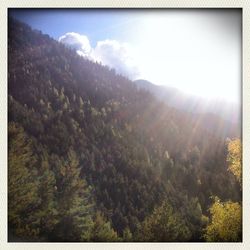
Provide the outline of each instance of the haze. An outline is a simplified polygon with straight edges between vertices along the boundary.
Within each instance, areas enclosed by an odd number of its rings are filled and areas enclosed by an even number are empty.
[[[208,98],[220,98],[236,103],[240,103],[241,79],[241,9],[208,9],[186,10],[182,9],[150,10],[74,10],[31,10],[17,10],[10,12],[13,16],[23,21],[62,42],[77,49],[77,53],[90,59],[116,69],[117,72],[126,76],[132,80],[145,79],[159,85],[173,86],[186,92]]]

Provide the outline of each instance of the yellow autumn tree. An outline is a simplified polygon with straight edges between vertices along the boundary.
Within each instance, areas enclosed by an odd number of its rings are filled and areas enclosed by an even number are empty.
[[[231,140],[228,144],[228,151],[227,160],[229,164],[229,170],[234,174],[236,178],[242,186],[242,165],[241,161],[242,151],[242,147],[240,139],[234,139],[236,140]]]
[[[221,242],[219,241],[228,242],[234,242],[241,241],[242,233],[242,210],[241,205],[237,202],[232,202],[230,201],[226,202],[222,202],[216,197],[214,203],[209,210],[211,215],[211,220],[209,224],[206,229],[205,237],[206,241],[213,242]]]
[[[236,242],[242,240],[242,207],[241,203],[229,201],[225,202],[221,202],[218,197],[215,197],[215,201],[209,210],[211,216],[210,218],[210,222],[205,230],[204,238],[208,241],[213,242],[221,241],[228,242]],[[240,139],[230,140],[227,146],[228,150],[227,160],[229,164],[228,169],[233,173],[237,180],[242,186],[242,148]]]

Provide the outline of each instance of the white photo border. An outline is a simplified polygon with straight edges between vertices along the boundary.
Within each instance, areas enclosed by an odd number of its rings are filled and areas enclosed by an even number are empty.
[[[38,0],[1,0],[0,5],[0,60],[1,64],[0,69],[0,160],[1,169],[0,180],[0,249],[9,249],[13,250],[18,249],[45,249],[62,250],[67,249],[116,250],[134,249],[138,250],[183,249],[216,249],[224,250],[250,249],[250,170],[249,166],[250,158],[250,71],[250,1],[246,0],[148,0],[70,0]],[[8,8],[151,8],[242,8],[242,106],[242,129],[243,151],[243,241],[239,243],[141,243],[9,243],[7,239],[7,141],[7,22]]]

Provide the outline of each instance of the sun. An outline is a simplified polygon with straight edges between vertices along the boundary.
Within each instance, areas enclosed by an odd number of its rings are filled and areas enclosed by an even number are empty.
[[[211,31],[210,23],[188,15],[178,15],[174,13],[167,15],[152,13],[147,15],[141,20],[140,29],[138,29],[136,51],[135,56],[139,64],[141,71],[141,77],[158,85],[165,85],[175,87],[186,92],[204,97],[208,99],[224,99],[233,102],[240,103],[241,77],[241,61],[240,44],[231,44],[221,38],[225,36],[214,35]]]

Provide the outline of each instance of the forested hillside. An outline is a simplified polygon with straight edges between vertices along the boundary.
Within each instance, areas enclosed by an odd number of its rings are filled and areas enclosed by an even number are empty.
[[[231,123],[217,116],[193,114],[173,108],[158,100],[150,93],[137,87],[135,83],[120,75],[116,74],[115,70],[81,57],[73,50],[22,23],[10,18],[8,25],[8,196],[8,221],[11,234],[23,241],[205,241],[203,230],[209,222],[210,217],[209,208],[213,202],[212,196],[217,196],[223,201],[241,201],[241,192],[240,185],[228,169],[227,154],[227,137],[242,136],[237,128],[225,130]]]

